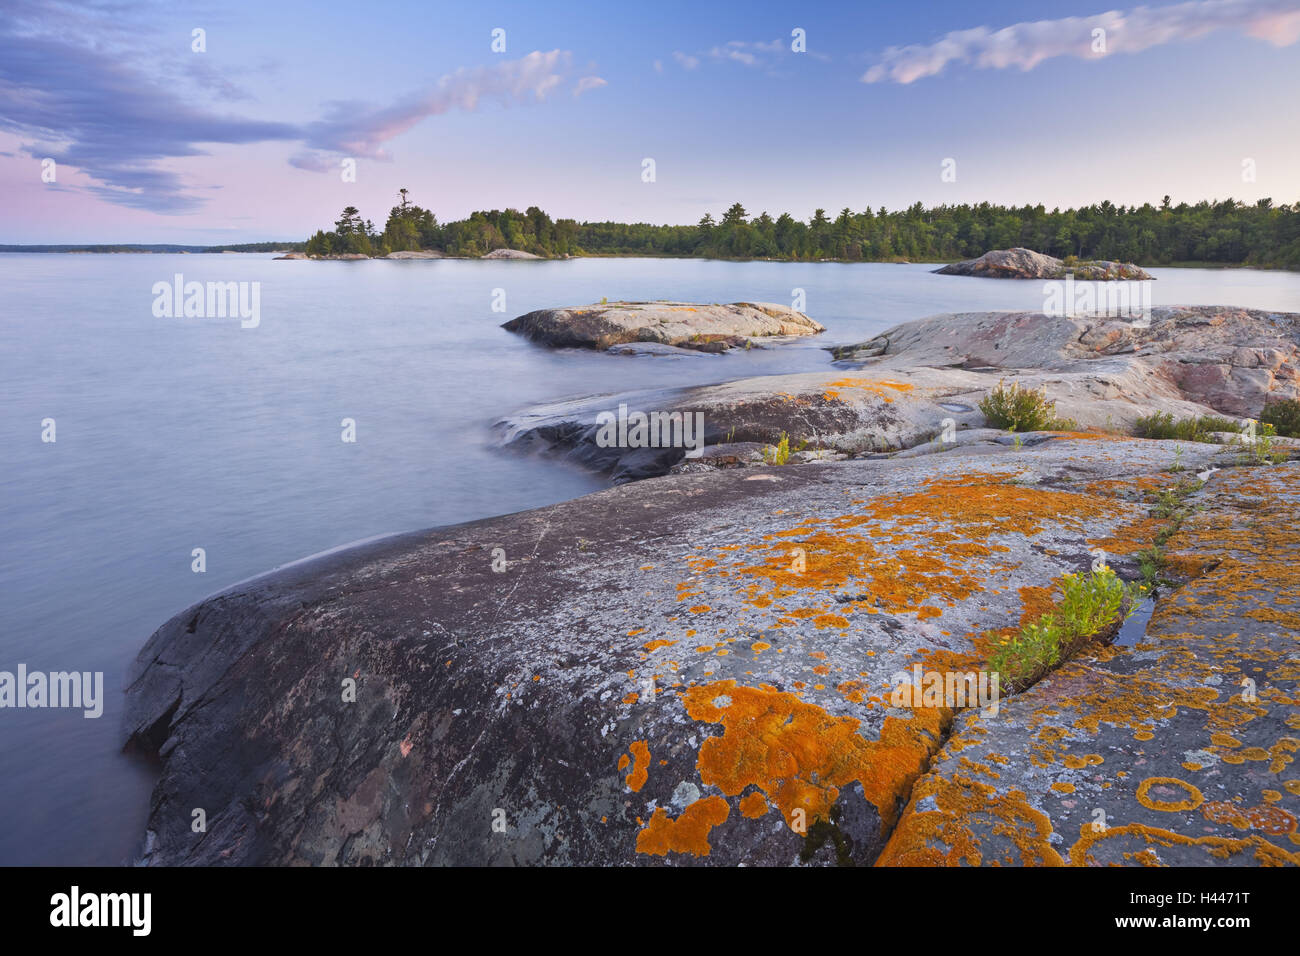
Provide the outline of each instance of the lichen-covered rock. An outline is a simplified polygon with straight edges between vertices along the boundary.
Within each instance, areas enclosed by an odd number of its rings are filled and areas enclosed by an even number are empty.
[[[662,301],[601,303],[577,308],[545,309],[531,312],[505,323],[502,327],[546,346],[605,349],[628,343],[653,343],[714,352],[748,344],[752,340],[815,334],[824,330],[822,326],[804,314],[786,306],[769,303],[706,304]]]
[[[988,632],[1014,626],[1039,609],[1061,575],[1088,568],[1100,546],[1122,576],[1135,573],[1135,552],[1155,534],[1149,504],[1127,490],[1159,487],[1176,456],[1174,443],[1090,437],[1048,439],[1029,447],[966,448],[908,460],[852,461],[683,475],[613,489],[550,508],[391,538],[294,565],[212,597],[164,624],[141,652],[129,691],[126,733],[132,745],[161,757],[143,862],[262,864],[789,864],[875,861],[954,717],[955,708],[893,706],[892,690],[915,665],[943,672],[979,670],[990,649]],[[1191,470],[1229,462],[1214,445],[1189,445],[1178,460]],[[191,830],[194,808],[206,811],[207,833]]]
[[[1136,646],[1097,648],[1008,702],[992,720],[964,711],[931,770],[919,782],[878,863],[885,865],[1300,865],[1300,778],[1294,760],[1300,745],[1300,669],[1296,655],[1300,613],[1300,464],[1216,472],[1193,500],[1199,508],[1168,543],[1171,562],[1192,580],[1161,600]]]
[[[937,274],[1019,279],[1059,279],[1071,274],[1077,279],[1091,281],[1134,280],[1148,280],[1153,278],[1136,265],[1108,260],[1086,260],[1067,266],[1063,260],[1020,247],[991,251],[975,259],[959,261],[935,270]]]

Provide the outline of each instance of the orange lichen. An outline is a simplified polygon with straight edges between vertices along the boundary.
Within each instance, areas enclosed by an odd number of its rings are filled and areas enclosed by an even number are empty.
[[[880,398],[886,403],[892,403],[895,396],[891,395],[887,389],[903,393],[912,392],[914,385],[882,380],[875,380],[858,377],[850,377],[827,383],[823,387],[823,397],[828,401],[834,400],[843,401],[840,397],[840,391],[850,389],[861,390]]]
[[[719,796],[710,796],[695,801],[688,805],[676,819],[671,819],[663,807],[656,808],[648,824],[637,834],[636,852],[659,856],[672,852],[702,856],[709,856],[711,849],[708,839],[711,829],[725,822],[729,815],[730,809],[726,801]]]
[[[901,866],[980,865],[987,849],[973,831],[974,826],[987,826],[991,833],[1007,841],[1016,853],[1000,862],[1030,866],[1061,866],[1064,861],[1048,841],[1053,830],[1047,816],[1030,805],[1025,794],[1016,788],[999,794],[994,786],[956,774],[951,778],[927,776],[916,787],[907,813],[894,831],[875,865],[880,867]],[[936,810],[916,811],[917,802],[932,797]]]
[[[647,780],[650,755],[646,740],[632,742],[629,749],[634,759],[633,769],[625,779],[626,785],[634,792],[639,792]],[[620,770],[626,766],[625,761],[620,761]]]
[[[1195,810],[1205,801],[1199,788],[1177,778],[1163,777],[1152,777],[1145,780],[1137,787],[1136,799],[1147,809],[1169,812],[1177,812]],[[1187,796],[1180,800],[1164,800],[1149,795],[1153,788],[1165,789],[1172,788],[1181,788]]]
[[[793,830],[799,821],[807,826],[826,818],[844,786],[856,780],[878,812],[885,827],[893,825],[897,801],[920,773],[952,713],[942,709],[917,710],[911,719],[886,718],[877,741],[868,741],[860,735],[858,719],[836,716],[789,693],[737,685],[734,680],[724,680],[688,689],[682,696],[688,713],[695,720],[723,725],[723,735],[706,738],[699,751],[697,765],[702,781],[733,797],[752,785],[764,793]],[[794,813],[802,809],[802,822]]]
[[[762,792],[755,790],[741,799],[738,806],[743,816],[747,818],[754,819],[766,815],[769,810],[769,806]]]
[[[1216,860],[1221,860],[1253,849],[1254,860],[1263,865],[1300,865],[1300,854],[1286,851],[1258,836],[1249,836],[1238,839],[1213,836],[1191,837],[1165,830],[1138,824],[1130,824],[1096,829],[1088,822],[1081,825],[1080,838],[1069,851],[1070,865],[1083,866],[1095,862],[1088,853],[1099,841],[1126,838],[1139,838],[1148,844],[1155,844],[1167,847],[1180,846],[1200,847]]]

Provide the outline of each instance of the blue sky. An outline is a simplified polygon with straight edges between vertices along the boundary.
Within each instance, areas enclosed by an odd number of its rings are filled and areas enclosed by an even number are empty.
[[[1114,7],[1089,2],[657,3],[65,3],[6,0],[0,29],[0,242],[229,242],[304,237],[350,203],[381,224],[401,185],[445,221],[478,208],[539,205],[558,217],[689,223],[740,200],[753,214],[963,202],[1075,204],[1223,198],[1300,202],[1300,0],[1211,0]],[[357,182],[342,182],[339,163],[356,159]],[[56,182],[42,181],[42,158],[56,159]],[[790,50],[795,28],[806,31],[806,53]],[[205,30],[206,51],[191,51],[194,28]],[[657,164],[654,183],[641,181],[645,157]],[[955,159],[956,180],[941,180],[943,160]],[[490,48],[495,28],[505,29],[505,52]],[[1092,50],[1097,27],[1105,28],[1106,52]],[[1249,159],[1255,180],[1242,180]]]

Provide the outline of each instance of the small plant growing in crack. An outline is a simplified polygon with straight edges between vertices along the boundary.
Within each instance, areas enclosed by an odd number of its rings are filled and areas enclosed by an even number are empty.
[[[788,433],[781,431],[778,442],[775,446],[765,446],[762,453],[765,464],[772,465],[783,465],[787,464],[792,453],[801,451],[809,444],[807,439],[802,440],[797,448],[791,450]]]
[[[1018,692],[1033,684],[1061,661],[1066,660],[1088,641],[1117,626],[1130,616],[1147,592],[1147,586],[1141,582],[1127,583],[1119,579],[1111,568],[1104,567],[1086,574],[1066,574],[1061,581],[1062,599],[1056,606],[1002,641],[990,658],[988,665],[999,673],[1002,684]]]

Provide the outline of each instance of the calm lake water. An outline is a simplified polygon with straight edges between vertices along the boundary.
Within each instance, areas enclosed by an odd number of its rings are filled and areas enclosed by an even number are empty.
[[[934,276],[927,265],[754,263],[678,260],[302,262],[243,255],[7,255],[0,261],[0,669],[103,671],[107,703],[99,720],[69,710],[0,710],[0,864],[115,864],[125,860],[142,831],[153,781],[149,769],[119,754],[122,687],[129,664],[149,635],[169,617],[216,590],[303,556],[363,538],[537,507],[596,490],[604,481],[563,465],[499,451],[488,428],[496,418],[528,404],[584,394],[723,381],[751,375],[827,368],[823,344],[859,341],[900,322],[940,312],[1042,308],[1041,283]],[[619,299],[756,300],[789,303],[796,288],[806,292],[806,311],[829,329],[813,343],[720,356],[661,358],[541,350],[499,329],[501,321],[537,308]],[[1152,304],[1223,304],[1300,312],[1300,273],[1156,269]],[[244,330],[237,319],[156,319],[152,286],[179,273],[188,281],[261,282],[260,326]],[[344,417],[356,420],[356,443],[340,440]],[[55,419],[57,442],[41,442],[42,420]],[[206,549],[206,573],[190,570],[194,548]],[[506,291],[506,313],[491,311],[497,289]]]

